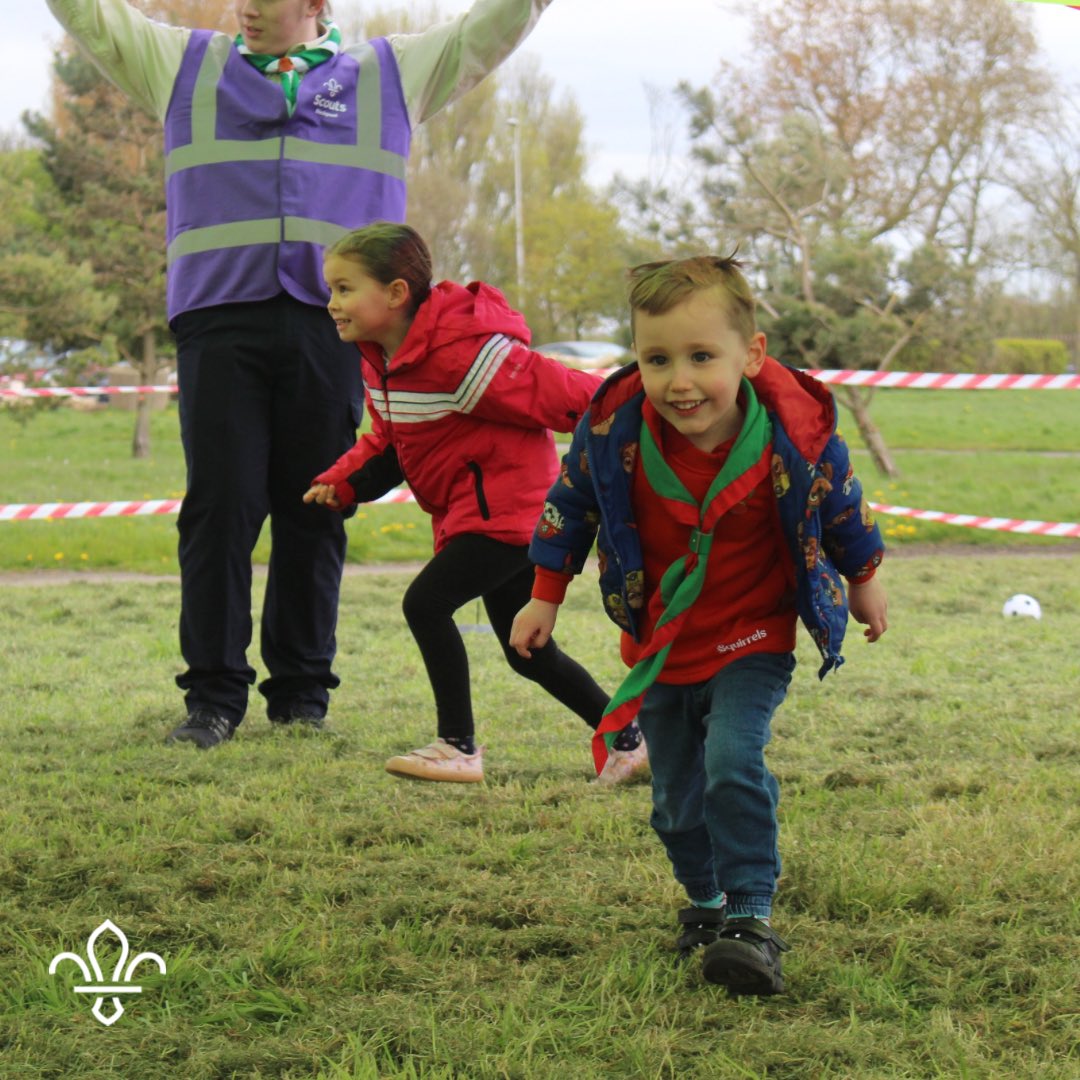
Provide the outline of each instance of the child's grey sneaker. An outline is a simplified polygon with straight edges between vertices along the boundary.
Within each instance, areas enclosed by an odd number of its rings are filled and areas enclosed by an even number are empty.
[[[714,908],[692,906],[678,911],[678,921],[682,932],[674,944],[681,960],[686,960],[696,951],[715,942],[725,921],[726,911],[724,907]]]
[[[790,950],[788,944],[767,924],[755,918],[728,918],[717,936],[717,940],[705,948],[702,967],[703,976],[708,981],[726,987],[732,995],[747,995],[764,996],[782,993],[785,987],[781,969],[781,953]]]
[[[235,727],[226,719],[207,707],[197,707],[188,716],[184,723],[172,731],[166,738],[166,743],[190,742],[200,749],[210,749],[232,738]]]

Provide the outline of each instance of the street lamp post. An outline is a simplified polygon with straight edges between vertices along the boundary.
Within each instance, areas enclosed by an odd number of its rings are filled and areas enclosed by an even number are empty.
[[[515,210],[515,247],[517,290],[517,302],[520,310],[525,306],[525,273],[524,226],[522,184],[520,123],[516,117],[511,117],[506,121],[513,129],[514,206]]]

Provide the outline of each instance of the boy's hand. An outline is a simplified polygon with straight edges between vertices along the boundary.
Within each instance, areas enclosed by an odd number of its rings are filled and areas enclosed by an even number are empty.
[[[340,503],[337,497],[335,486],[328,484],[314,484],[303,496],[303,503],[310,503],[314,502],[332,509],[341,509]]]
[[[867,625],[864,635],[869,642],[876,642],[888,628],[886,594],[883,586],[876,575],[862,584],[850,584],[848,589],[849,609],[851,616],[858,622]]]
[[[551,602],[533,598],[520,610],[514,620],[510,634],[509,643],[523,658],[531,659],[532,654],[531,649],[544,647],[550,638],[556,622],[559,605]]]

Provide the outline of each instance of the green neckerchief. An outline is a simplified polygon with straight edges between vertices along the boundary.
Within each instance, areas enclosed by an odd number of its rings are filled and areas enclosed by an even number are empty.
[[[728,456],[699,505],[664,458],[647,424],[642,420],[639,450],[641,466],[650,488],[663,501],[687,504],[698,512],[698,524],[690,533],[688,554],[679,558],[665,571],[660,583],[660,598],[664,606],[646,649],[612,697],[593,739],[593,754],[599,772],[618,733],[636,718],[644,694],[659,675],[688,612],[701,593],[715,528],[722,515],[745,498],[769,472],[768,450],[773,428],[748,379],[743,378],[741,388],[745,411],[742,427]]]
[[[341,42],[340,30],[334,22],[326,21],[327,31],[323,39],[316,43],[306,44],[280,57],[254,53],[244,44],[242,35],[238,34],[235,40],[236,49],[248,62],[265,75],[278,77],[287,101],[289,115],[294,111],[301,75],[339,53]]]

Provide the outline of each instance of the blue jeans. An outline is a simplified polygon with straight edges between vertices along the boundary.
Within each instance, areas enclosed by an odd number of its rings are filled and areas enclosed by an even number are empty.
[[[710,901],[726,891],[729,914],[768,917],[781,865],[777,845],[779,787],[763,760],[773,714],[784,698],[795,666],[794,655],[760,653],[734,660],[707,681],[684,685],[654,683],[645,696],[637,721],[648,745],[652,773],[653,807],[651,824],[662,841],[673,866],[674,874],[692,902]]]

